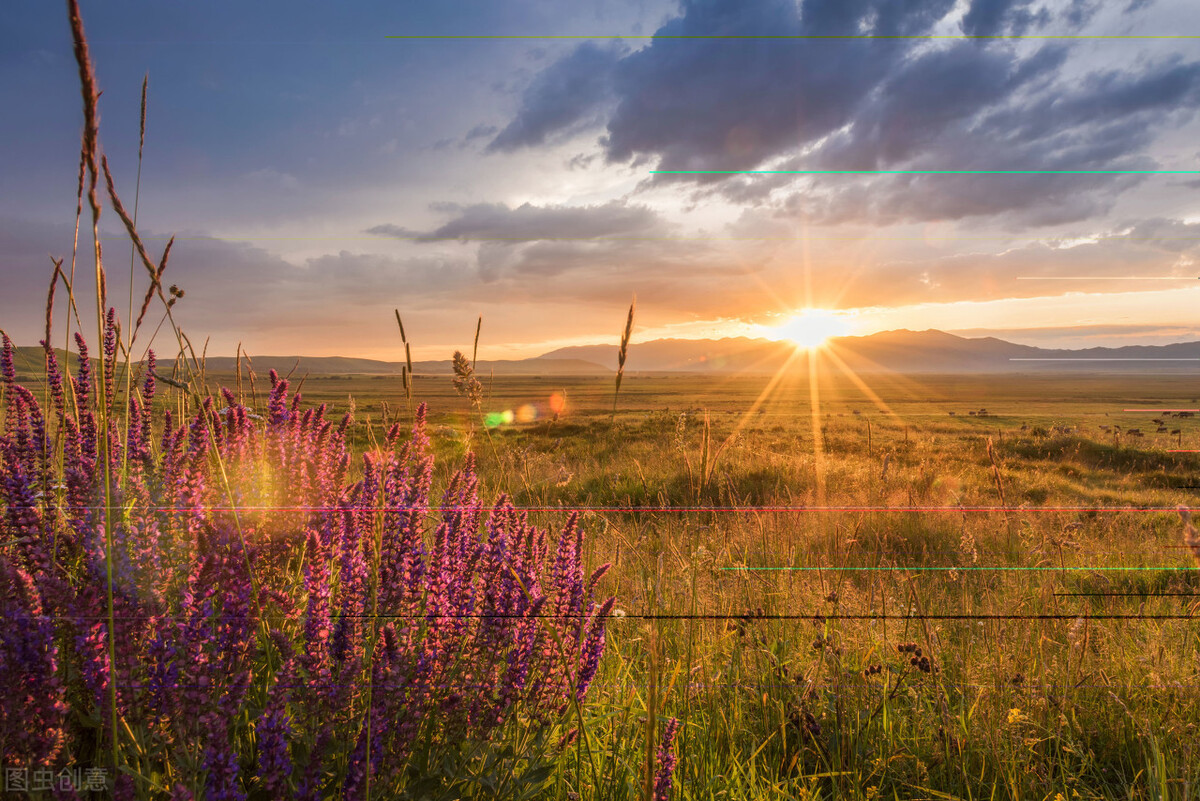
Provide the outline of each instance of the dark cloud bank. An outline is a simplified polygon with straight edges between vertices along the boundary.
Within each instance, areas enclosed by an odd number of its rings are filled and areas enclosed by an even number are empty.
[[[645,163],[661,170],[846,169],[1074,170],[1155,168],[1147,149],[1159,132],[1191,118],[1200,102],[1200,61],[1163,56],[1077,74],[1068,68],[1074,43],[1060,40],[1005,40],[671,38],[698,36],[839,36],[843,35],[920,36],[929,34],[952,13],[954,0],[802,0],[710,0],[683,3],[681,14],[659,28],[651,44],[630,53],[587,42],[546,69],[528,87],[516,115],[490,142],[492,152],[536,147],[591,120],[603,120],[602,152],[609,163]],[[798,181],[795,176],[705,176],[657,176],[655,183],[678,181],[720,193],[733,202],[753,204],[775,200],[785,214],[802,214],[817,222],[925,220],[1008,214],[1021,225],[1051,225],[1082,219],[1106,211],[1116,193],[1138,183],[1138,177],[1033,175],[979,176],[896,176]],[[1020,0],[974,0],[957,26],[971,37],[1078,32],[1099,7],[1096,2],[1069,2],[1050,7]]]

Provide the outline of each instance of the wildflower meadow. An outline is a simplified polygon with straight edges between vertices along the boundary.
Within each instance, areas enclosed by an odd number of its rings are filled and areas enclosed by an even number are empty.
[[[612,373],[495,375],[476,362],[484,318],[474,323],[475,342],[437,369],[417,370],[399,310],[399,372],[258,376],[239,342],[234,370],[215,370],[175,317],[189,296],[187,266],[170,263],[174,240],[152,254],[117,186],[100,142],[97,81],[77,0],[67,2],[82,105],[74,252],[49,263],[45,331],[37,347],[0,331],[0,752],[5,793],[20,798],[623,801],[772,801],[852,799],[1200,799],[1200,539],[1192,518],[1200,465],[1196,378],[1191,373],[978,375],[823,374],[810,348],[807,369],[767,375],[636,371],[635,304],[616,333]],[[127,311],[122,303],[100,219],[111,211],[132,254]]]

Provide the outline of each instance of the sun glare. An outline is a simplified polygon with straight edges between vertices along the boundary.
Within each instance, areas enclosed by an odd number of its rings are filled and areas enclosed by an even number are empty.
[[[791,316],[778,326],[764,327],[763,334],[768,338],[778,341],[789,341],[802,349],[815,349],[821,347],[830,338],[846,335],[851,329],[850,322],[842,315],[823,309],[804,309]]]

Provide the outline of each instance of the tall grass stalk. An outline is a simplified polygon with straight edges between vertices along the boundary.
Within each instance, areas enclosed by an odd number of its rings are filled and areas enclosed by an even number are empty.
[[[134,202],[131,225],[136,228],[140,199],[140,185],[145,137],[148,82],[148,72],[144,76],[141,94],[139,131],[139,141]],[[132,350],[137,331],[137,324],[128,331],[129,339],[127,344],[122,341],[125,359],[122,364],[123,373],[121,382],[124,387],[124,397],[129,399],[132,387]],[[133,304],[134,296],[136,244],[131,239],[130,248],[128,305],[126,321],[133,320]],[[128,450],[125,450],[122,466],[123,476],[128,470]],[[112,180],[106,163],[104,163],[106,179],[111,188]],[[47,321],[49,325],[50,313],[48,308]]]
[[[146,123],[148,80],[148,72],[144,76],[141,94],[139,132],[139,141],[132,221],[136,228],[140,203],[140,182],[142,170]],[[126,320],[133,320],[133,301],[134,297],[136,245],[131,240],[130,247],[128,308]],[[125,385],[127,395],[130,384],[128,377],[129,361],[127,357],[126,364],[126,380]],[[128,348],[132,350],[132,331],[131,338]]]
[[[474,337],[472,358],[471,363],[473,371],[477,364],[477,354],[482,322],[482,314],[478,318],[476,331]]]
[[[657,633],[657,621],[652,621],[648,629],[646,655],[648,663],[646,706],[645,743],[642,776],[642,789],[643,801],[653,801],[654,783],[656,768],[656,728],[659,706],[659,643]]]
[[[101,242],[98,228],[101,210],[97,194],[98,170],[97,164],[98,144],[98,96],[93,69],[77,0],[67,0],[74,43],[74,52],[79,74],[84,116],[82,150],[88,173],[88,201],[91,212],[97,307],[97,342],[104,342],[106,295]],[[107,434],[98,443],[103,472],[107,632],[107,649],[109,665],[116,665],[113,589],[113,503],[110,452],[110,440]],[[111,759],[114,776],[119,775],[122,765],[117,722],[118,712],[115,680],[110,680],[108,690]],[[100,431],[108,432],[108,398],[98,405]]]
[[[195,372],[203,373],[187,335],[175,323],[171,310],[175,297],[168,301],[161,288],[161,277],[167,265],[174,238],[169,241],[157,266],[149,257],[132,217],[126,212],[115,187],[106,159],[100,152],[98,120],[99,91],[77,0],[67,0],[83,103],[84,119],[81,149],[88,176],[87,196],[92,218],[92,232],[95,267],[98,342],[106,342],[107,289],[99,227],[102,206],[97,190],[101,165],[109,197],[151,279],[141,314],[130,335],[131,344],[148,306],[155,294],[162,301],[182,356],[185,348],[190,354]],[[98,441],[104,491],[103,516],[104,521],[108,656],[110,665],[116,666],[113,582],[114,576],[113,550],[117,508],[114,498],[114,477],[112,471],[110,429],[115,394],[106,390],[101,402],[96,404],[100,431],[106,432]],[[114,775],[120,776],[122,764],[119,732],[116,675],[108,682],[111,754]],[[241,543],[249,578],[251,596],[256,610],[261,613],[258,587],[248,561],[248,554],[237,508],[233,506],[231,512]],[[234,495],[219,451],[213,450],[224,488],[232,502]],[[193,401],[199,409],[203,401],[193,381],[189,381]],[[212,437],[212,420],[201,414],[208,433]],[[142,127],[144,135],[144,101],[148,75],[143,85],[143,112]],[[126,347],[127,376],[131,347]],[[259,627],[265,639],[265,622]],[[106,379],[104,387],[113,386]],[[119,507],[123,518],[126,509]],[[118,326],[116,339],[121,340]]]
[[[615,380],[612,414],[611,418],[614,424],[617,405],[617,401],[622,382],[624,369],[627,357],[634,319],[636,300],[635,295],[629,309],[627,319],[620,343],[618,354],[618,367]]]
[[[1004,511],[1004,517],[1008,534],[1008,548],[1011,556],[1013,547],[1014,527],[1006,499],[1003,482],[993,445],[993,440],[989,437],[986,442],[986,451],[991,465],[993,476],[1001,506]]]
[[[394,312],[405,354],[405,364],[402,368],[402,378],[405,395],[411,409],[413,373],[410,344],[407,339],[401,317],[397,308]],[[478,328],[476,338],[478,340]]]

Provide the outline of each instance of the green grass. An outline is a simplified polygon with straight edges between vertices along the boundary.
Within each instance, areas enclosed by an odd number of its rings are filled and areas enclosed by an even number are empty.
[[[1187,375],[995,378],[933,376],[869,380],[886,412],[846,379],[823,380],[819,418],[824,456],[816,453],[809,388],[802,383],[779,387],[756,406],[767,379],[627,375],[614,422],[610,379],[508,377],[485,383],[484,414],[546,402],[555,391],[569,398],[563,415],[489,429],[444,378],[416,377],[413,402],[428,401],[438,470],[449,471],[469,447],[478,455],[484,495],[505,491],[541,525],[557,525],[568,508],[583,508],[589,564],[615,563],[597,593],[615,593],[625,616],[610,622],[608,652],[589,699],[584,739],[557,764],[554,798],[623,799],[641,796],[648,716],[681,718],[675,799],[914,798],[1013,799],[1174,799],[1200,796],[1200,626],[1179,616],[1197,608],[1200,577],[1182,543],[1176,504],[1193,504],[1200,484],[1200,454],[1166,452],[1200,446],[1200,419],[1171,420],[1181,436],[1115,437],[1100,425],[1153,429],[1149,414],[1122,412],[1130,407],[1192,408],[1197,386]],[[362,447],[381,438],[383,418],[405,421],[411,413],[399,378],[310,376],[303,387],[306,402],[356,409],[355,440]],[[912,642],[932,661],[929,673],[914,667],[896,645]],[[1002,510],[987,442],[990,437],[1009,510]],[[211,375],[208,383],[233,386],[233,376]],[[985,406],[987,418],[965,414]]]
[[[612,621],[608,653],[594,689],[587,734],[597,773],[581,754],[562,760],[556,786],[558,798],[623,799],[640,795],[648,711],[682,718],[676,799],[905,798],[1193,798],[1200,794],[1200,628],[1188,619],[1101,619],[1087,616],[1186,614],[1194,599],[1162,593],[1200,592],[1198,576],[1189,563],[1174,505],[1193,503],[1200,480],[1199,455],[1165,452],[1180,445],[1176,435],[1113,439],[1099,425],[1149,428],[1151,415],[1120,411],[1134,406],[1190,407],[1196,384],[1188,376],[924,377],[871,383],[892,413],[880,410],[849,381],[830,379],[821,385],[824,458],[816,456],[808,386],[782,386],[749,415],[767,380],[633,375],[626,376],[615,424],[611,422],[611,380],[498,378],[485,396],[483,412],[517,408],[565,391],[569,403],[564,416],[487,430],[446,379],[417,378],[413,397],[430,402],[439,457],[476,450],[487,491],[507,491],[544,524],[561,518],[560,508],[583,508],[591,564],[616,563],[599,591],[616,594],[626,617]],[[377,434],[385,400],[393,420],[408,414],[399,379],[309,377],[305,400],[345,407],[353,395],[360,443]],[[895,646],[915,641],[937,672],[918,670]],[[1184,448],[1200,446],[1200,420],[1177,420]],[[1010,512],[1002,512],[986,443],[991,437]],[[1032,568],[1039,570],[900,570],[930,566]],[[686,615],[735,616],[761,609],[765,617],[738,621]],[[742,567],[820,567],[816,570],[735,570]],[[826,505],[846,511],[814,511],[823,490]],[[979,619],[937,619],[936,615],[979,615]],[[711,420],[706,458],[703,413]],[[965,414],[984,406],[987,418]]]

